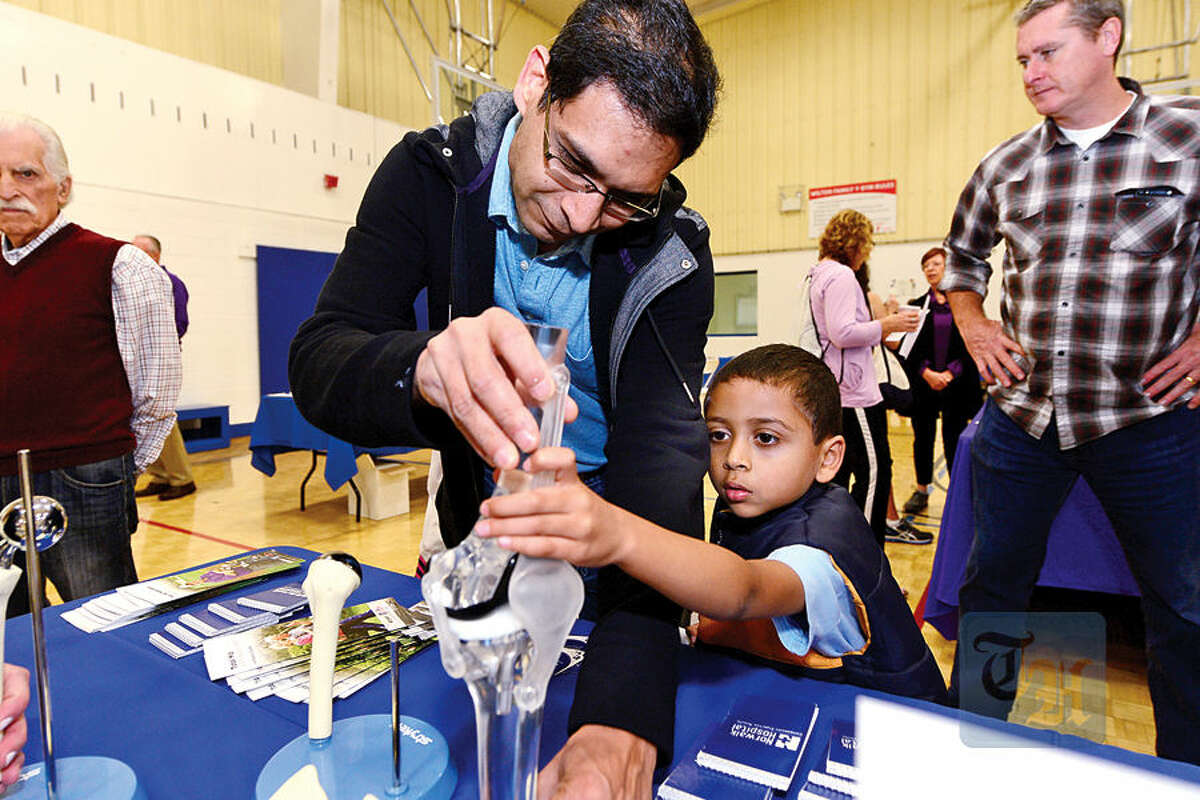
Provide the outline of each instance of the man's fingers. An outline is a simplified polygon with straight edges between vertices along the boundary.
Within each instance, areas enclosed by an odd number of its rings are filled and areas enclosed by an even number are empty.
[[[454,377],[453,388],[447,388],[445,410],[473,449],[491,465],[504,469],[515,468],[520,460],[517,448],[506,434],[476,401],[464,376],[456,370],[452,370]]]
[[[492,308],[484,312],[480,319],[486,326],[487,335],[496,356],[505,366],[511,378],[526,386],[534,399],[540,402],[550,397],[555,388],[549,369],[523,322],[502,309]]]
[[[557,788],[559,782],[560,772],[557,754],[553,760],[542,769],[538,776],[537,787],[537,800],[552,800],[553,795]]]
[[[1011,352],[1023,357],[1027,355],[1021,345],[1004,334],[1002,332],[999,336],[999,346],[1006,352]]]
[[[515,467],[520,451],[529,452],[538,447],[538,428],[527,406],[530,398],[538,403],[549,397],[556,389],[550,370],[522,321],[503,309],[491,308],[478,317],[456,319],[441,333],[429,341],[417,364],[417,381],[421,396],[447,413],[471,444],[489,463],[506,468]],[[574,403],[568,403],[566,418],[570,421],[579,413]]]
[[[579,410],[578,406],[574,400],[568,394],[564,409],[564,423],[573,423],[578,416]]]
[[[464,399],[463,410],[471,415],[472,420],[481,415],[500,428],[511,443],[528,452],[537,446],[537,427],[531,414],[514,386],[512,377],[506,372],[502,354],[494,351],[495,343],[475,338],[476,331],[463,327],[454,331],[454,347],[458,355],[469,393]],[[456,419],[468,420],[465,414],[459,414]],[[519,333],[528,338],[523,329]],[[534,348],[534,356],[539,358]]]
[[[1011,379],[1003,364],[997,356],[993,354],[989,354],[986,358],[986,363],[988,371],[992,379],[989,383],[998,383],[1007,388],[1012,385]]]
[[[1149,385],[1144,387],[1145,394],[1152,399],[1158,400],[1159,396],[1168,390],[1174,383],[1170,378],[1169,374],[1162,374],[1159,378]]]
[[[421,391],[428,401],[446,412],[474,449],[489,463],[505,468],[515,467],[520,456],[511,436],[502,429],[488,408],[481,405],[477,396],[478,386],[500,381],[507,389],[512,403],[525,417],[530,429],[534,426],[532,417],[506,379],[500,366],[489,354],[482,360],[478,354],[463,353],[463,337],[459,329],[449,330],[431,340],[417,363]]]
[[[1169,370],[1169,369],[1175,365],[1176,361],[1173,354],[1161,360],[1152,366],[1143,376],[1141,381],[1143,386],[1147,386]]]
[[[997,381],[992,374],[989,365],[985,359],[972,356],[975,363],[976,367],[981,379],[988,385],[994,385]]]
[[[1198,385],[1197,379],[1193,378],[1187,371],[1181,368],[1177,368],[1163,375],[1145,390],[1147,395],[1161,405],[1169,406],[1189,391]],[[1189,407],[1195,408],[1196,396],[1189,400]]]

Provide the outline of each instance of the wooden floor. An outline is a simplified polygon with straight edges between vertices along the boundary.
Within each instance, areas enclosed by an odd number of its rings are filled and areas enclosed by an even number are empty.
[[[411,575],[415,566],[425,504],[424,479],[430,452],[421,450],[401,457],[414,463],[410,514],[385,520],[356,522],[347,510],[346,487],[334,494],[323,481],[321,464],[307,486],[307,511],[299,510],[299,485],[312,460],[307,452],[286,453],[276,457],[277,473],[270,478],[251,468],[247,438],[240,438],[229,449],[193,454],[192,463],[198,492],[181,499],[161,502],[152,497],[139,500],[140,526],[134,537],[134,556],[143,579],[254,548],[285,544],[321,551],[343,550],[366,563]],[[1107,669],[1107,718],[1105,743],[1153,754],[1153,717],[1145,681],[1145,661],[1140,649],[1119,644],[1109,646]],[[913,606],[919,598],[929,577],[935,546],[916,546],[888,543],[887,551],[894,573]],[[894,420],[889,435],[894,459],[896,503],[903,504],[914,487],[911,457],[911,431],[906,422]],[[955,647],[927,624],[922,631],[948,680]],[[944,488],[935,488],[928,511],[916,522],[936,532],[944,501]],[[715,497],[709,486],[709,507]],[[945,485],[944,475],[934,483]]]

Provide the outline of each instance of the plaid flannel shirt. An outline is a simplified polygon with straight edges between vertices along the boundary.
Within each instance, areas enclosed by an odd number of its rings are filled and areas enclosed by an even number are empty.
[[[961,194],[945,245],[948,255],[942,291],[972,291],[985,297],[991,268],[986,259],[999,241],[1004,240],[1002,318],[1005,333],[1023,346],[1029,358],[1018,361],[1028,377],[1010,388],[994,385],[989,392],[1002,410],[1031,435],[1040,438],[1053,417],[1064,450],[1166,411],[1147,397],[1140,384],[1144,372],[1183,343],[1198,320],[1200,277],[1196,262],[1200,231],[1200,97],[1146,96],[1134,81],[1120,80],[1138,96],[1108,134],[1081,152],[1050,119],[998,146],[984,158]]]

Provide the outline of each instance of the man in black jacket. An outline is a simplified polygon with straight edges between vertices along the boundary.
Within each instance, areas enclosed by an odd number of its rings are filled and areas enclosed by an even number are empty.
[[[524,320],[568,327],[574,422],[564,431],[564,443],[577,451],[587,480],[611,502],[683,535],[702,535],[702,480],[709,448],[697,401],[713,284],[707,225],[683,205],[684,189],[669,172],[698,148],[711,121],[719,79],[710,51],[682,0],[584,0],[549,49],[532,49],[512,93],[481,96],[468,116],[403,138],[375,174],[313,317],[302,326],[292,346],[289,377],[298,406],[312,422],[346,440],[369,446],[407,444],[440,449],[445,475],[435,503],[447,547],[464,539],[477,517],[491,467],[513,467],[538,433],[525,401],[550,394],[549,372],[525,330]],[[616,570],[605,570],[598,579],[598,619],[578,681],[566,746],[542,772],[541,792],[556,797],[647,797],[654,765],[670,761],[673,733],[678,607]],[[416,331],[413,303],[420,290],[427,288],[431,331]]]

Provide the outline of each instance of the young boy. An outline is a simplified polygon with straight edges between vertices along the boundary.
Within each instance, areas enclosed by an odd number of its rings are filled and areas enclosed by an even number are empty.
[[[944,681],[862,512],[843,488],[829,483],[841,465],[845,443],[840,433],[841,407],[837,382],[822,361],[793,345],[767,345],[733,358],[714,378],[704,406],[710,441],[710,479],[720,496],[710,544],[668,531],[602,500],[577,480],[572,451],[551,447],[532,454],[529,470],[556,470],[555,486],[486,500],[477,532],[497,538],[501,546],[534,556],[561,558],[583,567],[614,564],[679,604],[700,613],[699,641],[752,653],[807,676],[945,703]]]

